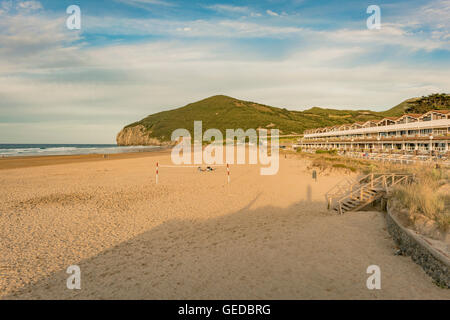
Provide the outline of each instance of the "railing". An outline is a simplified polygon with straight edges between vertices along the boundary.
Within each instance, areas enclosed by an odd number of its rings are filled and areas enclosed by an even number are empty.
[[[328,204],[328,208],[329,210],[332,204],[332,200],[335,199],[345,193],[354,183],[354,182],[347,178],[346,178],[337,184],[325,194],[325,197]]]
[[[397,124],[385,126],[381,126],[366,128],[355,129],[345,130],[341,130],[333,132],[332,136],[373,133],[392,131],[399,131],[422,130],[429,130],[443,128],[448,127],[449,123],[450,123],[449,119],[438,119],[440,120],[414,122],[401,124]],[[321,133],[313,133],[304,135],[305,138],[315,138],[322,137],[330,135],[330,132],[325,132]]]
[[[343,196],[343,195],[348,193],[348,190],[353,190],[353,189],[358,187],[361,183],[363,181],[371,175],[369,174],[358,178],[354,181],[352,181],[348,178],[341,181],[337,184],[325,194],[325,196],[329,209],[333,204],[333,200],[334,200]]]
[[[403,152],[404,150],[393,150],[389,153],[386,153],[387,150],[377,150],[375,149],[370,152],[350,150],[344,150],[347,152],[344,154],[343,150],[338,150],[338,155],[354,158],[366,159],[373,160],[394,162],[407,163],[419,163],[430,162],[437,163],[441,164],[445,166],[450,166],[449,157],[450,151],[443,150],[435,151],[435,155],[430,155],[430,151],[426,151],[416,150],[418,154],[413,154],[410,152]],[[305,148],[305,153],[307,150]]]
[[[337,201],[337,205],[338,211],[341,215],[343,212],[343,204],[348,200],[359,200],[361,205],[367,204],[376,197],[380,196],[380,191],[387,192],[389,188],[400,183],[405,182],[413,178],[413,175],[407,174],[397,174],[394,173],[390,174],[371,174],[367,175],[365,179],[360,179],[361,182],[367,178],[368,175],[371,178],[364,184],[355,190],[350,190],[350,192],[338,200]],[[376,196],[366,196],[370,194],[377,189]],[[378,178],[374,176],[379,175]]]

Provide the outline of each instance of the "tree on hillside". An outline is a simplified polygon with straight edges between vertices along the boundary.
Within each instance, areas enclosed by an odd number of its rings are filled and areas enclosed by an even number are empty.
[[[425,113],[431,110],[435,110],[450,109],[450,95],[446,94],[441,94],[437,93],[426,96],[422,96],[421,98],[408,102],[408,106],[405,111],[408,113]]]

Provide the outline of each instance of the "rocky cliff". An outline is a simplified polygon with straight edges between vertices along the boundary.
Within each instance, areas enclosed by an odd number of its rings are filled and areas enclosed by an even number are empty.
[[[158,139],[150,136],[152,132],[148,132],[143,125],[137,125],[130,127],[126,127],[119,132],[116,138],[117,144],[121,146],[125,146],[148,145],[164,145],[168,142],[162,142]]]

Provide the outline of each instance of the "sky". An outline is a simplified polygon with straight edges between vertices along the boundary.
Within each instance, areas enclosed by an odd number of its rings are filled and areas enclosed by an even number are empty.
[[[178,107],[214,95],[221,94],[293,110],[303,110],[316,106],[344,109],[358,109],[385,110],[409,98],[439,92],[450,92],[450,0],[337,1],[313,0],[184,1],[174,0],[0,0],[0,143],[115,143],[116,134],[126,125],[153,113]],[[69,30],[65,24],[69,16],[65,9],[71,5],[79,5],[81,12],[81,30]],[[368,5],[379,5],[381,12],[381,29],[368,29],[366,21],[372,14],[366,12]]]

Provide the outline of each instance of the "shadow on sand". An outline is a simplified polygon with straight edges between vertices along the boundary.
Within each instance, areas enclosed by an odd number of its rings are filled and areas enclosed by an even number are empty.
[[[251,209],[257,197],[247,205],[234,213],[206,220],[170,220],[149,230],[130,240],[110,248],[91,258],[73,262],[81,267],[81,290],[70,290],[66,288],[66,281],[69,276],[63,269],[4,298],[9,299],[189,299],[269,299],[368,298],[379,297],[378,293],[367,290],[365,284],[367,277],[365,271],[368,265],[392,255],[392,243],[383,229],[384,221],[380,213],[371,212],[338,216],[328,213],[322,202],[302,201],[285,208],[269,206]]]

